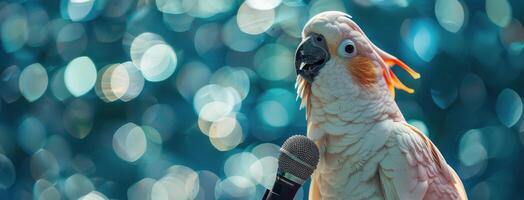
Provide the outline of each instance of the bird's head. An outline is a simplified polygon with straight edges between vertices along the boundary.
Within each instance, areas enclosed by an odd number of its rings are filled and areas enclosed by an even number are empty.
[[[415,78],[419,78],[420,75],[411,69],[400,60],[375,46],[367,37],[362,30],[352,19],[351,15],[336,11],[327,11],[319,14],[310,19],[303,29],[302,36],[302,41],[296,50],[295,59],[295,64],[297,75],[297,87],[299,91],[299,95],[304,99],[308,95],[311,84],[315,83],[319,78],[326,79],[316,85],[322,84],[331,85],[330,81],[339,79],[339,77],[329,77],[337,74],[332,71],[348,73],[351,85],[346,87],[351,87],[363,90],[372,88],[376,89],[382,82],[383,87],[389,89],[390,94],[394,96],[395,88],[401,89],[409,93],[414,91],[401,83],[390,68],[394,65],[398,65],[404,69]],[[344,69],[342,70],[334,70],[333,68]]]

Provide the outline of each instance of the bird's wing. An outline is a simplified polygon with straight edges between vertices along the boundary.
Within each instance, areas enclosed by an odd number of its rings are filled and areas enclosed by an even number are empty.
[[[386,144],[386,155],[379,165],[379,175],[383,193],[386,200],[400,200],[437,199],[441,200],[452,199],[467,199],[460,179],[448,165],[438,150],[432,142],[416,128],[404,122],[397,122],[394,127],[392,136]]]

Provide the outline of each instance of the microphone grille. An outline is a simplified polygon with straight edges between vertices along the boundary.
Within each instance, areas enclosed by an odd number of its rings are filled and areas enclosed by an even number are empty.
[[[316,168],[319,161],[319,151],[316,145],[313,141],[306,137],[301,135],[294,135],[287,139],[282,146],[278,161],[278,170],[282,172],[286,172],[304,180],[308,179]]]

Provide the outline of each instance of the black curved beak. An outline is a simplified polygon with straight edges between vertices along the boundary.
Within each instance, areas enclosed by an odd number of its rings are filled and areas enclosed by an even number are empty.
[[[320,70],[330,58],[329,52],[327,46],[325,39],[321,34],[312,33],[300,43],[296,51],[295,56],[295,66],[297,75],[301,76],[309,82],[313,82],[315,77],[317,76]]]

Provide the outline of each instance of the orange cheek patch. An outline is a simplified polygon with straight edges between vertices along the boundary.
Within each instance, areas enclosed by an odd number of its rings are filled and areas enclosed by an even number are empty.
[[[366,88],[375,85],[377,82],[377,73],[374,65],[372,61],[369,59],[365,57],[361,56],[357,56],[353,58],[352,58],[348,66],[347,65],[348,70],[351,75],[359,85]]]

